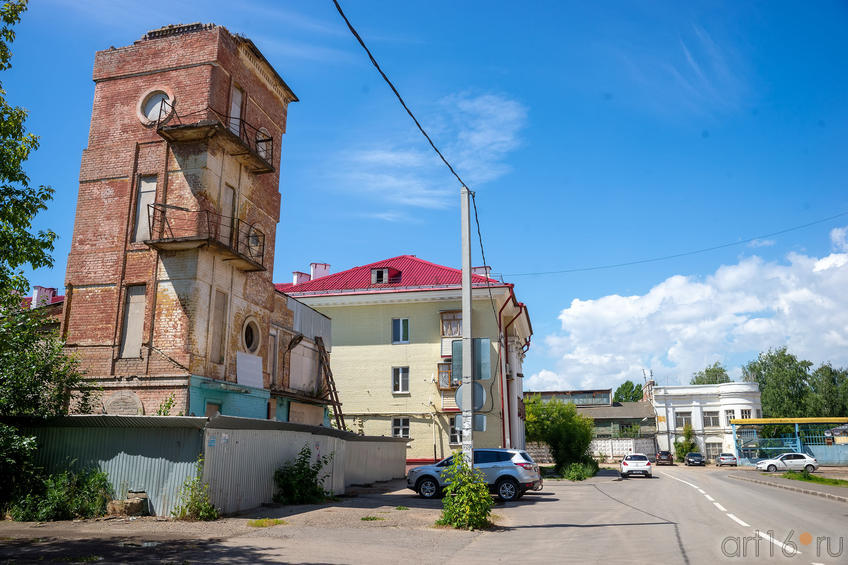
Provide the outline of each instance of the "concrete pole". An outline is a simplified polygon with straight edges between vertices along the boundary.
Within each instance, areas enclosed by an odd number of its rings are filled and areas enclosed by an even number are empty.
[[[461,401],[462,443],[463,456],[469,465],[473,465],[472,451],[473,447],[473,351],[472,330],[472,291],[470,236],[470,190],[463,185],[461,192],[462,270],[461,282],[462,332],[462,384],[464,391]]]

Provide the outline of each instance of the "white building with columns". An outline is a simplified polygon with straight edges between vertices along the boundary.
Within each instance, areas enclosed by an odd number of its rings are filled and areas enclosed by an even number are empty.
[[[698,447],[707,459],[713,460],[720,452],[735,452],[730,419],[762,418],[760,391],[756,383],[736,382],[704,385],[656,386],[652,380],[645,384],[644,395],[652,404],[656,413],[657,441],[659,450],[674,451],[674,441],[682,438],[685,424],[691,424]]]

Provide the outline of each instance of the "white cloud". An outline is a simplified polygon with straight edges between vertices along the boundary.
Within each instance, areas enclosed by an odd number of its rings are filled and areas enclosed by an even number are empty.
[[[642,368],[652,368],[659,382],[672,384],[685,383],[693,373],[716,361],[724,362],[732,375],[739,376],[740,365],[771,347],[788,346],[790,351],[817,364],[828,361],[841,366],[848,364],[848,253],[835,253],[819,258],[793,253],[782,262],[767,262],[756,256],[740,260],[738,264],[722,266],[704,279],[679,275],[666,279],[642,295],[628,296],[610,295],[591,300],[573,300],[559,315],[563,332],[546,337],[545,343],[557,360],[555,370],[545,369],[527,379],[527,389],[615,387],[626,379],[641,381]]]
[[[830,238],[833,250],[839,252],[848,252],[848,226],[838,228],[834,228],[830,233]]]
[[[428,132],[460,175],[472,189],[503,176],[510,170],[504,159],[520,145],[519,133],[526,123],[527,111],[523,105],[502,95],[488,94],[474,96],[464,93],[449,96],[441,100],[436,109],[437,117],[429,121]],[[338,189],[366,196],[372,200],[399,207],[440,209],[454,204],[458,184],[435,153],[427,146],[426,141],[416,133],[402,142],[374,141],[359,150],[348,151],[340,158],[344,165],[341,173],[332,180]]]
[[[757,248],[774,246],[777,242],[775,240],[765,239],[754,239],[748,243],[748,247]]]

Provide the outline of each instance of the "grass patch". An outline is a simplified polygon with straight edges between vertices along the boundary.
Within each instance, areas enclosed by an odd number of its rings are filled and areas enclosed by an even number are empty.
[[[376,516],[365,516],[360,519],[363,521],[381,521],[385,520],[385,518]]]
[[[280,519],[262,518],[264,519],[256,519],[248,521],[247,525],[250,527],[259,528],[269,527],[279,525],[285,525],[288,523],[284,520]]]
[[[792,471],[788,471],[782,474],[782,477],[788,479],[797,480],[833,486],[848,487],[848,480],[836,479],[812,475],[805,470],[800,472]]]
[[[402,511],[409,510],[409,507],[405,506],[398,506],[394,509]]]
[[[77,558],[67,558],[68,562],[75,563],[88,563],[100,561],[103,559],[101,556],[92,554],[92,555],[76,557]]]

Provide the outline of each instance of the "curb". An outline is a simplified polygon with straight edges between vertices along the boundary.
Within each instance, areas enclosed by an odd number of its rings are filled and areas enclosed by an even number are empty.
[[[734,475],[732,474],[727,476],[737,480],[745,481],[768,486],[821,497],[845,503],[848,503],[848,496],[841,496],[817,490],[801,488],[790,485],[781,484],[768,481]]]

